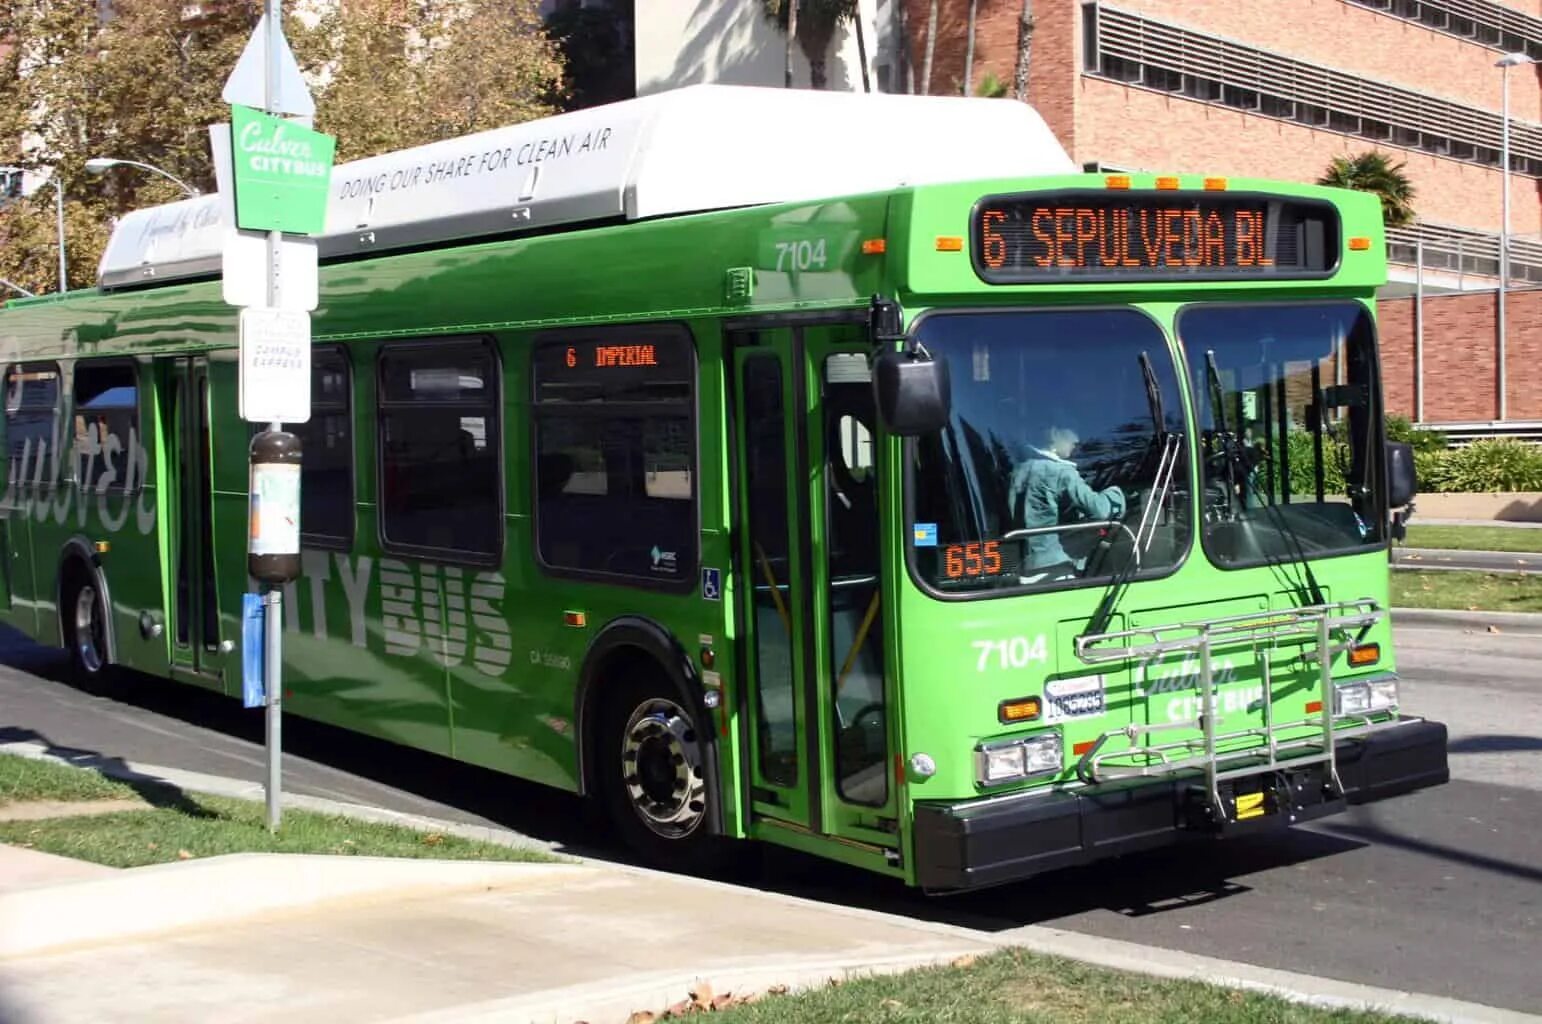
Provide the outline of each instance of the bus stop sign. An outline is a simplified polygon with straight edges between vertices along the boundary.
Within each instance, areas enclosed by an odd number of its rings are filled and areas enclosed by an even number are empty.
[[[320,234],[324,229],[335,142],[334,138],[290,121],[239,105],[232,107],[232,164],[234,173],[236,226],[243,230],[281,231],[298,234]]]

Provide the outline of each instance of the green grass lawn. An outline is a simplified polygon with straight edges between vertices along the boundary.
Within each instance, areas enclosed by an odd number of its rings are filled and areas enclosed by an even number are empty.
[[[117,867],[129,867],[231,853],[270,852],[517,861],[557,861],[546,853],[305,811],[286,810],[277,836],[266,830],[264,806],[256,802],[190,794],[172,789],[135,788],[108,780],[96,772],[0,754],[0,817],[6,805],[29,801],[73,801],[141,795],[155,806],[111,813],[0,822],[0,842]]]
[[[1542,553],[1542,529],[1516,528],[1497,526],[1451,526],[1409,525],[1405,547]]]
[[[133,797],[136,793],[129,785],[106,778],[97,772],[70,767],[53,762],[11,755],[0,755],[0,807],[13,802],[50,800],[55,801],[86,801]]]
[[[1291,1003],[1275,997],[1213,986],[1199,982],[1161,980],[1008,949],[961,966],[923,969],[893,976],[867,978],[787,996],[774,996],[712,1014],[713,1024],[781,1024],[787,1020],[807,1024],[934,1024],[938,1022],[969,1022],[973,1024],[1015,1024],[1033,1022],[1152,1024],[1165,1021],[1174,1024],[1317,1024],[1321,1022],[1380,1024],[1411,1019],[1383,1014],[1321,1009]]]
[[[1517,574],[1452,571],[1421,572],[1401,570],[1391,573],[1391,601],[1392,607],[1523,612],[1542,612],[1542,577]]]

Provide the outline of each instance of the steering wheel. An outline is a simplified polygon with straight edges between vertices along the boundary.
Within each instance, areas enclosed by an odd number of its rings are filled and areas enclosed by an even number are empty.
[[[865,716],[875,713],[878,715],[878,723],[881,733],[883,725],[884,704],[880,702],[871,702],[864,705],[851,717],[850,724],[846,727],[847,731],[856,730]]]

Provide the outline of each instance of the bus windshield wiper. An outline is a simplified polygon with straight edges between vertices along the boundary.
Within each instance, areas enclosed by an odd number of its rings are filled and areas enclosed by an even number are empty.
[[[1100,634],[1105,631],[1123,592],[1135,570],[1139,567],[1141,552],[1149,549],[1180,456],[1181,436],[1167,431],[1160,388],[1148,354],[1143,351],[1138,357],[1145,383],[1148,402],[1154,425],[1153,443],[1161,448],[1151,490],[1143,506],[1141,518],[1133,536],[1130,550],[1086,629],[1087,634]]]
[[[1227,475],[1227,514],[1231,513],[1233,499],[1238,499],[1235,472],[1235,451],[1226,416],[1226,405],[1224,391],[1218,370],[1214,350],[1206,350],[1207,379],[1212,393],[1212,410],[1216,429],[1211,435],[1219,444]]]

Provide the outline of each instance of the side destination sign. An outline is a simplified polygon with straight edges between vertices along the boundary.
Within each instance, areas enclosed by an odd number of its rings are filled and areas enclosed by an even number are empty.
[[[237,227],[244,230],[274,230],[300,234],[320,234],[326,223],[328,196],[336,140],[298,124],[238,105],[232,107],[232,143]]]

